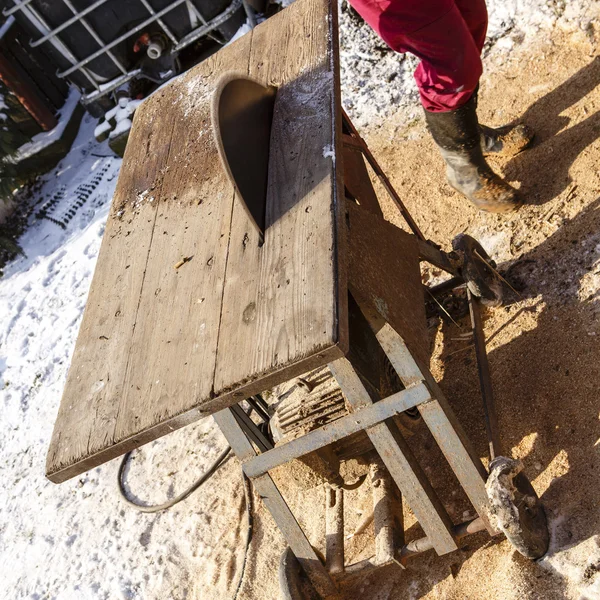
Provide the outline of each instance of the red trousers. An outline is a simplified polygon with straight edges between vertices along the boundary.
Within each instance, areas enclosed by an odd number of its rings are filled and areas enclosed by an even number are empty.
[[[470,99],[478,84],[482,71],[481,53],[487,30],[487,11],[485,0],[349,0],[350,4],[392,49],[398,52],[409,52],[420,58],[421,62],[414,73],[424,109],[434,112],[446,112],[458,108]]]

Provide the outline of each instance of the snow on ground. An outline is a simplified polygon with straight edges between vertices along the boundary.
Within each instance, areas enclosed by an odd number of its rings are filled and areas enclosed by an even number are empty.
[[[38,153],[43,149],[61,138],[65,129],[70,121],[72,115],[78,104],[81,95],[73,86],[58,116],[58,125],[49,131],[44,131],[34,136],[31,141],[21,146],[17,152],[16,157],[17,161],[26,159]]]
[[[105,176],[65,230],[46,219],[34,220],[20,241],[25,255],[7,266],[0,282],[0,353],[0,480],[0,599],[11,599],[185,598],[189,592],[191,567],[210,547],[192,534],[181,537],[181,533],[199,525],[205,516],[189,512],[189,504],[159,516],[145,515],[125,507],[116,493],[116,464],[106,465],[58,487],[44,478],[45,456],[104,230],[105,222],[121,162],[106,146],[93,140],[94,121],[86,116],[72,150],[59,166],[44,178],[37,198],[40,205],[64,186],[65,192],[56,212],[64,213],[74,203],[74,192],[105,169]],[[197,477],[205,460],[212,461],[225,444],[210,419],[155,444],[156,460],[151,450],[134,461],[137,473],[129,478],[134,493],[155,503],[173,495],[171,489],[160,490],[155,478],[165,478],[173,466],[168,457],[179,459],[185,446],[191,448],[186,454],[187,471],[173,481],[181,490]]]
[[[119,99],[117,105],[107,112],[105,114],[103,118],[97,125],[94,131],[94,136],[98,139],[104,139],[101,137],[109,132],[109,138],[114,138],[127,131],[131,128],[133,115],[136,109],[144,100],[134,100],[124,97]]]
[[[44,479],[45,456],[101,241],[105,223],[120,164],[105,145],[93,141],[94,122],[87,116],[70,153],[44,180],[35,200],[41,205],[64,185],[60,212],[67,212],[77,188],[107,167],[101,181],[64,231],[49,220],[34,220],[20,241],[25,254],[6,267],[0,286],[0,480],[0,599],[93,599],[212,598],[210,588],[202,588],[199,582],[221,577],[215,557],[226,551],[235,556],[235,539],[223,550],[222,538],[229,534],[230,518],[239,515],[239,478],[231,460],[196,496],[160,515],[139,514],[123,505],[114,486],[117,466],[114,461],[58,487]],[[378,125],[401,107],[408,115],[419,111],[412,75],[415,59],[392,54],[367,29],[343,12],[341,52],[344,102],[359,126]],[[225,445],[210,419],[172,434],[144,449],[134,461],[130,481],[132,493],[151,502],[162,502],[190,484]],[[515,44],[532,42],[543,29],[559,25],[579,28],[589,34],[595,2],[579,0],[567,4],[558,0],[490,0],[490,34],[494,44],[486,51],[498,59]],[[213,498],[210,512],[203,504],[203,494]],[[222,498],[214,500],[217,485]]]

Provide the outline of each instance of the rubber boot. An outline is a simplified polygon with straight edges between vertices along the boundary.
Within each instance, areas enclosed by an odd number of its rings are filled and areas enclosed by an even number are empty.
[[[532,143],[534,136],[533,130],[524,124],[519,124],[512,126],[510,125],[498,128],[491,128],[484,125],[480,125],[482,151],[486,154],[493,153],[505,157],[512,157],[524,150]]]
[[[484,154],[495,154],[504,157],[512,157],[524,150],[531,144],[534,138],[534,131],[525,124],[508,125],[497,128],[493,128],[480,124],[481,140],[482,150]],[[478,99],[479,85],[473,94],[473,98],[476,110],[478,106]]]
[[[518,192],[493,172],[484,158],[481,141],[481,133],[476,112],[476,98],[472,97],[466,104],[453,111],[436,113],[425,110],[427,124],[447,166],[447,175],[450,185],[465,196],[476,206],[482,210],[499,213],[512,211],[519,207],[521,202]]]

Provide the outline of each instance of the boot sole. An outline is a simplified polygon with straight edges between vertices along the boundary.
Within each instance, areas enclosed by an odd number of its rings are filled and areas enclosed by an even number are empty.
[[[499,151],[487,151],[482,148],[483,156],[495,156],[503,158],[511,158],[517,156],[524,151],[531,147],[535,139],[535,134],[531,129],[527,128],[531,132],[531,136],[528,140],[519,150],[510,152],[503,149]]]
[[[455,191],[468,200],[479,210],[496,214],[515,212],[523,206],[524,202],[517,195],[517,202],[509,202],[487,203],[470,198],[457,188],[448,180],[449,184]]]

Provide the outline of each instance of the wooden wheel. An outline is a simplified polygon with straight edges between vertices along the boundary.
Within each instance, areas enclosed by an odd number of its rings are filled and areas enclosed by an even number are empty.
[[[530,559],[539,559],[547,552],[549,544],[549,534],[546,515],[542,504],[528,479],[522,470],[524,465],[520,461],[500,456],[494,459],[490,465],[490,473],[486,486],[487,491],[490,502],[490,511],[497,521],[499,527],[513,546],[524,556]]]

